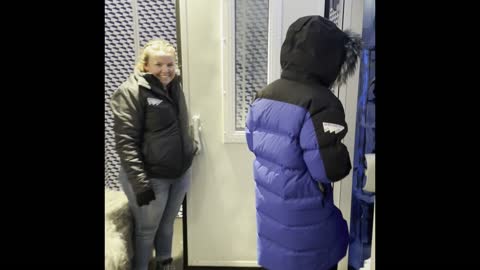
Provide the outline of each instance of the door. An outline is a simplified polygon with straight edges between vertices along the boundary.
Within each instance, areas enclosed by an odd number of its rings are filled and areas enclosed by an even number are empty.
[[[224,143],[224,134],[222,70],[222,0],[189,0],[179,2],[182,57],[182,74],[191,116],[199,116],[201,128],[201,151],[192,164],[193,176],[191,188],[187,195],[185,208],[186,230],[185,240],[187,251],[185,264],[189,266],[256,266],[256,245],[255,208],[252,163],[254,158],[244,143]]]
[[[248,150],[242,128],[246,105],[252,97],[252,89],[257,90],[280,76],[280,48],[288,26],[299,17],[306,15],[323,15],[325,11],[324,1],[304,0],[252,0],[248,3],[244,0],[187,0],[179,0],[179,11],[182,71],[184,86],[191,115],[199,119],[200,128],[201,153],[194,159],[192,186],[186,197],[185,247],[186,259],[185,264],[189,266],[224,266],[257,267],[256,244],[255,196],[253,174],[253,155]],[[346,108],[348,126],[350,130],[355,130],[355,120],[358,79],[353,79],[337,93]],[[335,186],[335,203],[341,208],[347,221],[350,213],[351,175]],[[251,30],[251,26],[245,24],[252,19],[259,20],[255,27],[263,27],[268,30],[263,37],[261,29],[251,40],[237,32],[243,28]],[[354,16],[355,3],[364,1],[345,1],[345,8],[348,18],[344,18],[344,25],[353,25],[357,22]],[[239,71],[243,61],[257,61],[254,66],[260,68],[253,71]],[[346,136],[345,142],[352,155],[354,133]],[[345,258],[338,269],[347,270]],[[242,76],[243,72],[259,72],[252,76]],[[245,49],[247,53],[239,56],[238,51]],[[258,8],[249,7],[253,2],[257,2]],[[250,82],[246,79],[253,77],[259,81]],[[265,21],[260,18],[266,16]],[[241,78],[247,78],[240,82]]]

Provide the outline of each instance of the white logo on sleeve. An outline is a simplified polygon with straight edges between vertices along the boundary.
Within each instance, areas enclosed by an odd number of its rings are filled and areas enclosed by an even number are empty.
[[[164,101],[159,99],[153,98],[149,98],[151,97],[147,98],[148,105],[150,105],[157,106],[163,102]]]
[[[323,122],[323,126],[324,132],[334,133],[337,134],[341,132],[345,127],[341,125],[335,124],[333,123]]]

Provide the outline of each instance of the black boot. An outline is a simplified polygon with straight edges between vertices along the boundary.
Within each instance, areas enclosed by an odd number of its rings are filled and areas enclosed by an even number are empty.
[[[175,270],[175,268],[173,264],[172,265],[173,259],[171,258],[164,260],[161,262],[157,262],[156,266],[156,270]]]

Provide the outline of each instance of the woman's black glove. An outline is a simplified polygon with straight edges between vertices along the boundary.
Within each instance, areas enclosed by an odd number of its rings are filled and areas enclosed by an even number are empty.
[[[137,204],[140,206],[147,205],[153,200],[155,200],[155,194],[153,190],[151,189],[149,189],[147,190],[137,194],[136,195]]]

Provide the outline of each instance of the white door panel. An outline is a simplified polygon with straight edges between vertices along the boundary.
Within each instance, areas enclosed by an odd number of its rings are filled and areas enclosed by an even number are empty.
[[[180,2],[182,50],[184,85],[189,96],[190,114],[199,116],[201,125],[200,135],[202,146],[201,153],[194,159],[192,185],[187,197],[187,229],[188,266],[256,266],[256,236],[254,187],[252,166],[253,158],[245,144],[223,144],[223,125],[221,65],[221,0],[189,0]]]

